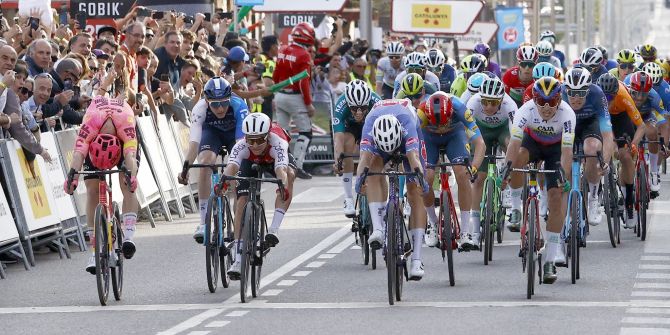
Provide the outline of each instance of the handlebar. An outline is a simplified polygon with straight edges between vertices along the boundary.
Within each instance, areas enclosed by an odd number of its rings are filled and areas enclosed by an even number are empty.
[[[67,182],[68,188],[70,188],[75,174],[86,175],[109,175],[113,174],[122,173],[125,175],[127,185],[131,185],[131,173],[124,165],[118,169],[105,170],[87,171],[81,171],[77,172],[77,171],[71,168],[67,176]]]
[[[560,182],[563,183],[566,181],[565,172],[562,167],[558,164],[559,167],[558,170],[550,170],[534,168],[511,168],[512,162],[508,161],[504,170],[502,180],[507,180],[511,172],[531,173],[540,174],[547,174],[554,173],[558,172],[560,177]]]
[[[418,178],[423,178],[423,172],[422,174],[417,167],[414,172],[393,171],[377,172],[370,172],[368,167],[366,167],[362,174],[359,178],[361,178],[361,184],[365,183],[367,176],[378,176],[376,175],[383,176],[414,176]]]
[[[219,182],[220,187],[226,180],[233,181],[246,181],[253,182],[270,183],[277,184],[280,190],[283,199],[284,195],[285,187],[281,179],[275,178],[269,178],[247,177],[246,177],[222,175]]]
[[[476,178],[476,177],[472,172],[469,160],[470,159],[466,158],[461,161],[455,162],[446,162],[434,164],[428,164],[427,163],[426,168],[432,168],[430,169],[438,168],[442,170],[443,169],[447,167],[460,166],[465,166],[468,173],[470,177],[470,181],[473,182]]]

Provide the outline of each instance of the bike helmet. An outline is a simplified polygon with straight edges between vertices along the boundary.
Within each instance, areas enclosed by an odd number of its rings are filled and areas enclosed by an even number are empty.
[[[425,113],[430,124],[434,126],[445,126],[449,124],[453,113],[453,103],[449,94],[439,91],[432,94],[425,103]]]
[[[603,58],[603,65],[605,65],[607,60],[608,60],[608,51],[605,47],[600,45],[596,45],[595,47],[599,50],[601,51]]]
[[[619,82],[617,78],[613,75],[609,73],[605,73],[599,77],[597,83],[604,93],[608,95],[616,95],[619,89]]]
[[[425,69],[427,61],[427,58],[425,54],[417,52],[412,52],[405,57],[404,62],[404,66],[405,68],[412,67],[418,67],[424,69]]]
[[[435,49],[431,49],[426,53],[427,57],[427,66],[432,69],[438,68],[441,70],[445,62],[445,57],[442,51],[434,48]]]
[[[635,58],[635,53],[633,50],[629,49],[622,49],[617,53],[616,57],[616,61],[619,63],[635,63],[636,59]]]
[[[554,50],[553,46],[549,41],[545,40],[540,40],[536,45],[535,47],[538,52],[540,56],[551,56]]]
[[[652,79],[653,85],[658,85],[663,79],[663,70],[660,65],[654,62],[647,62],[643,67],[643,71],[647,72],[649,74]]]
[[[647,62],[652,62],[656,59],[657,55],[657,51],[656,47],[650,44],[645,44],[640,47],[639,53],[642,58]]]
[[[562,85],[556,78],[552,77],[543,77],[538,80],[536,80],[533,86],[533,98],[540,98],[544,100],[552,100],[556,99],[560,100],[561,98]]]
[[[544,30],[546,31],[541,32],[539,38],[540,41],[545,40],[547,40],[554,45],[556,37],[553,31],[548,30]]]
[[[399,42],[391,42],[386,46],[386,50],[385,50],[387,55],[403,55],[405,52],[405,48],[403,44]]]
[[[539,54],[535,47],[531,45],[525,45],[527,46],[522,46],[517,49],[516,56],[518,62],[537,62],[538,58],[539,58]]]
[[[461,62],[461,71],[467,73],[471,73],[482,72],[486,68],[486,64],[481,60],[483,59],[475,55],[469,55],[463,58]]]
[[[592,67],[602,64],[603,58],[602,52],[598,48],[592,47],[584,49],[580,56],[580,62],[583,66]]]
[[[232,94],[232,89],[230,84],[222,77],[214,77],[206,82],[203,92],[207,100],[214,100],[229,99]]]
[[[347,101],[348,106],[367,106],[370,102],[372,96],[372,92],[370,88],[367,83],[361,80],[356,79],[347,84],[344,92],[346,103]]]
[[[467,84],[467,88],[471,93],[476,94],[480,89],[481,84],[485,81],[484,80],[488,78],[488,76],[482,73],[475,73],[468,79]]]
[[[407,96],[415,96],[421,93],[424,87],[424,80],[419,74],[415,73],[411,73],[402,78],[401,85],[401,89],[405,94]]]
[[[546,76],[555,77],[556,75],[556,68],[551,64],[547,62],[540,62],[534,66],[532,74],[533,79],[536,80]]]
[[[565,77],[565,83],[566,87],[576,90],[588,89],[591,83],[591,77],[590,73],[587,69],[583,68],[572,68],[566,72]]]
[[[484,56],[488,59],[490,57],[491,51],[491,50],[488,44],[484,43],[477,43],[472,51],[476,54],[480,54]]]
[[[310,23],[306,22],[301,22],[296,25],[292,30],[291,34],[294,42],[303,45],[308,46],[312,46],[315,44],[316,38],[315,32],[313,27]]]
[[[391,153],[397,149],[402,143],[402,138],[403,132],[402,125],[396,117],[392,115],[386,114],[379,117],[374,121],[372,133],[374,142],[378,148],[387,153]]]
[[[122,156],[122,147],[121,142],[117,136],[109,134],[98,134],[90,144],[89,147],[89,157],[94,167],[101,170],[107,170],[116,166],[119,162]]]
[[[503,82],[497,78],[486,78],[481,85],[479,89],[479,92],[482,98],[498,99],[502,99],[505,93],[504,86]]]
[[[651,91],[652,87],[652,80],[649,74],[643,71],[639,71],[631,74],[630,82],[629,86],[631,90],[639,92],[647,93]]]
[[[266,114],[262,113],[250,113],[244,118],[242,126],[242,130],[245,135],[254,136],[263,136],[269,133],[271,126],[271,120]]]

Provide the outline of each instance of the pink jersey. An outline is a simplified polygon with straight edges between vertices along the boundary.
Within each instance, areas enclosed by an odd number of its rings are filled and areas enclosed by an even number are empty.
[[[97,96],[92,101],[85,114],[75,146],[75,151],[87,157],[89,144],[94,140],[107,120],[111,119],[116,131],[116,135],[123,143],[123,149],[124,155],[133,154],[137,151],[137,142],[135,117],[132,108],[125,101],[117,99],[111,99],[101,96]]]

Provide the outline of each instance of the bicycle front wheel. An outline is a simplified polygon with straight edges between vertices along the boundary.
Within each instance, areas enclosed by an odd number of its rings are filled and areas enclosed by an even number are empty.
[[[232,229],[234,222],[234,217],[231,212],[230,203],[227,197],[223,197],[223,206],[224,214],[222,222],[219,223],[218,228],[224,233],[216,235],[224,237],[221,239],[217,237],[217,242],[219,246],[219,253],[220,273],[222,285],[224,288],[228,288],[230,284],[230,279],[227,272],[233,262],[232,255],[233,257],[233,250],[229,249],[229,243],[234,240]]]
[[[208,288],[211,293],[215,292],[217,288],[219,269],[219,256],[217,239],[218,241],[218,225],[220,210],[217,196],[211,196],[208,201],[208,205],[205,223],[204,242],[205,240],[206,271]]]
[[[579,246],[579,235],[580,217],[580,213],[579,200],[577,196],[572,196],[571,198],[569,218],[570,218],[570,237],[569,244],[570,256],[571,280],[572,284],[576,283],[577,276],[578,260],[579,256],[578,252]]]
[[[451,219],[451,211],[449,199],[449,194],[444,190],[441,195],[440,218],[439,222],[442,224],[442,237],[441,246],[446,251],[449,280],[449,286],[455,286],[455,279],[453,259],[453,251],[456,237],[454,231],[454,224]]]
[[[536,236],[537,232],[535,230],[537,217],[538,219],[536,201],[530,201],[530,207],[529,205],[526,221],[527,227],[527,243],[528,247],[526,255],[527,287],[527,299],[531,299],[534,293],[535,275],[536,272],[534,268],[535,266],[536,242]]]
[[[105,306],[107,302],[109,290],[110,276],[109,257],[110,253],[109,246],[109,239],[107,227],[108,225],[105,208],[102,204],[98,204],[95,211],[94,227],[95,233],[94,249],[96,270],[96,281],[99,300],[101,305]]]
[[[248,299],[248,288],[250,269],[250,262],[253,257],[252,253],[253,237],[252,233],[254,221],[253,204],[247,203],[244,210],[244,220],[241,228],[242,236],[241,265],[240,276],[240,294],[241,302],[245,303]]]
[[[122,254],[123,234],[121,227],[121,218],[117,202],[114,205],[114,215],[112,221],[114,248],[113,252],[114,252],[117,260],[116,265],[111,267],[110,271],[113,291],[114,295],[116,301],[120,301],[123,288],[123,260],[124,258]]]
[[[386,220],[386,246],[385,250],[386,254],[387,280],[388,297],[390,305],[394,305],[395,300],[394,296],[397,266],[396,265],[396,254],[398,249],[396,237],[396,225],[395,218],[396,204],[390,203],[387,209]]]
[[[612,184],[614,183],[613,172],[611,168],[609,172],[605,179],[605,184],[603,188],[603,203],[607,221],[609,236],[612,247],[616,248],[616,226],[619,224],[618,219],[618,206],[616,197],[617,195],[615,190]]]
[[[253,297],[257,297],[260,292],[262,267],[265,255],[269,251],[269,247],[265,245],[264,239],[267,225],[266,224],[266,219],[263,206],[255,207],[257,209],[254,222],[258,223],[254,227],[254,236],[258,236],[258,240],[253,243],[252,255],[254,255],[252,259],[253,265],[251,269],[252,295]]]
[[[486,183],[484,203],[484,218],[481,232],[484,238],[480,240],[480,244],[483,239],[484,246],[484,264],[488,265],[489,261],[492,261],[493,245],[493,238],[494,216],[493,210],[494,204],[494,183],[487,179]],[[480,248],[481,251],[481,245]]]

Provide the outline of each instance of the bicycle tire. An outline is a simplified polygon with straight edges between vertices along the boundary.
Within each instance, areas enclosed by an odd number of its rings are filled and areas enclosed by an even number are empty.
[[[252,296],[256,297],[260,294],[262,267],[266,252],[265,239],[265,233],[267,225],[265,216],[264,207],[261,205],[255,208],[257,208],[256,214],[259,216],[257,221],[258,223],[254,230],[254,236],[258,236],[258,242],[253,243],[253,258],[254,264],[251,269],[252,291]],[[256,229],[259,229],[258,234],[256,234]]]
[[[206,212],[204,237],[205,245],[206,271],[208,290],[214,294],[217,288],[219,271],[219,265],[218,239],[218,217],[219,213],[218,196],[211,196],[208,201],[207,214]]]
[[[121,228],[121,218],[117,203],[115,201],[113,204],[114,211],[113,224],[113,228],[115,232],[114,241],[115,239],[116,248],[112,251],[116,253],[117,263],[115,267],[110,267],[111,279],[114,297],[117,302],[121,299],[123,288],[123,266],[124,258],[121,251],[123,243],[123,232]]]
[[[642,186],[641,199],[642,200],[640,206],[641,211],[641,215],[639,215],[640,221],[640,231],[639,236],[643,242],[646,240],[647,226],[647,211],[649,200],[649,187],[646,168],[646,164],[642,164],[640,174],[643,176],[641,180],[642,181],[641,186]]]
[[[401,216],[396,214],[395,216],[397,219],[396,223],[399,223],[399,227],[394,228],[396,234],[395,239],[398,244],[396,251],[399,254],[394,258],[396,258],[395,285],[395,291],[396,301],[401,301],[402,297],[404,278],[406,270],[406,259],[400,255],[404,255],[405,248],[405,244],[404,240],[406,235],[405,236],[404,222]]]
[[[395,299],[394,295],[396,275],[396,260],[395,256],[397,249],[395,238],[395,223],[393,218],[396,204],[390,203],[387,209],[386,220],[386,244],[385,248],[386,252],[387,282],[389,304],[394,306]]]
[[[486,187],[486,196],[484,204],[484,217],[482,229],[482,234],[484,238],[479,240],[481,244],[482,239],[484,242],[484,264],[488,265],[490,260],[492,262],[493,242],[493,228],[494,224],[493,219],[493,208],[495,205],[493,200],[494,192],[494,187],[493,183],[489,180],[485,181]],[[482,250],[481,245],[479,250]]]
[[[232,241],[234,238],[232,228],[234,224],[234,217],[231,212],[229,199],[224,196],[223,199],[223,208],[225,211],[223,214],[223,219],[219,226],[225,234],[219,234],[220,238],[216,239],[219,246],[219,250],[220,274],[222,286],[224,288],[228,288],[230,284],[230,279],[227,272],[233,262],[232,256],[234,252],[228,248],[228,243],[225,241]]]
[[[94,251],[96,270],[96,282],[99,300],[102,306],[106,306],[109,292],[110,275],[109,260],[108,240],[106,210],[102,204],[98,204],[95,211],[94,227],[95,231]]]
[[[455,279],[453,259],[453,246],[455,238],[454,234],[453,225],[451,218],[451,214],[448,195],[447,191],[443,191],[441,196],[442,202],[440,210],[441,216],[442,231],[443,237],[442,239],[443,247],[446,251],[449,280],[449,286],[455,286]]]
[[[604,199],[603,203],[605,206],[605,211],[607,216],[608,230],[611,244],[613,248],[617,248],[617,226],[619,225],[618,200],[617,194],[614,184],[614,175],[613,168],[611,168],[605,180],[605,187],[603,187],[603,195]],[[609,166],[612,166],[611,161]]]
[[[579,250],[579,237],[580,213],[579,200],[574,194],[571,198],[570,211],[570,241],[569,239],[570,257],[571,279],[572,284],[576,284],[577,274],[577,270],[579,259],[578,248]]]
[[[496,192],[497,202],[498,204],[496,214],[497,214],[495,219],[496,221],[496,238],[498,244],[502,244],[504,236],[505,220],[506,212],[505,214],[506,209],[502,205],[502,191],[497,187],[496,187],[498,191]]]
[[[529,201],[528,211],[526,221],[527,227],[527,251],[526,255],[527,287],[527,299],[531,299],[534,293],[535,277],[535,272],[534,265],[535,267],[536,240],[536,236],[535,228],[536,224],[535,220],[538,218],[537,214],[536,201]]]
[[[250,228],[253,224],[253,208],[251,203],[247,203],[244,210],[244,216],[243,224],[241,228],[243,246],[240,254],[241,258],[240,285],[240,294],[241,302],[244,303],[248,300],[249,287],[250,261],[252,257],[251,252],[251,246],[252,244],[251,239],[252,233]]]

